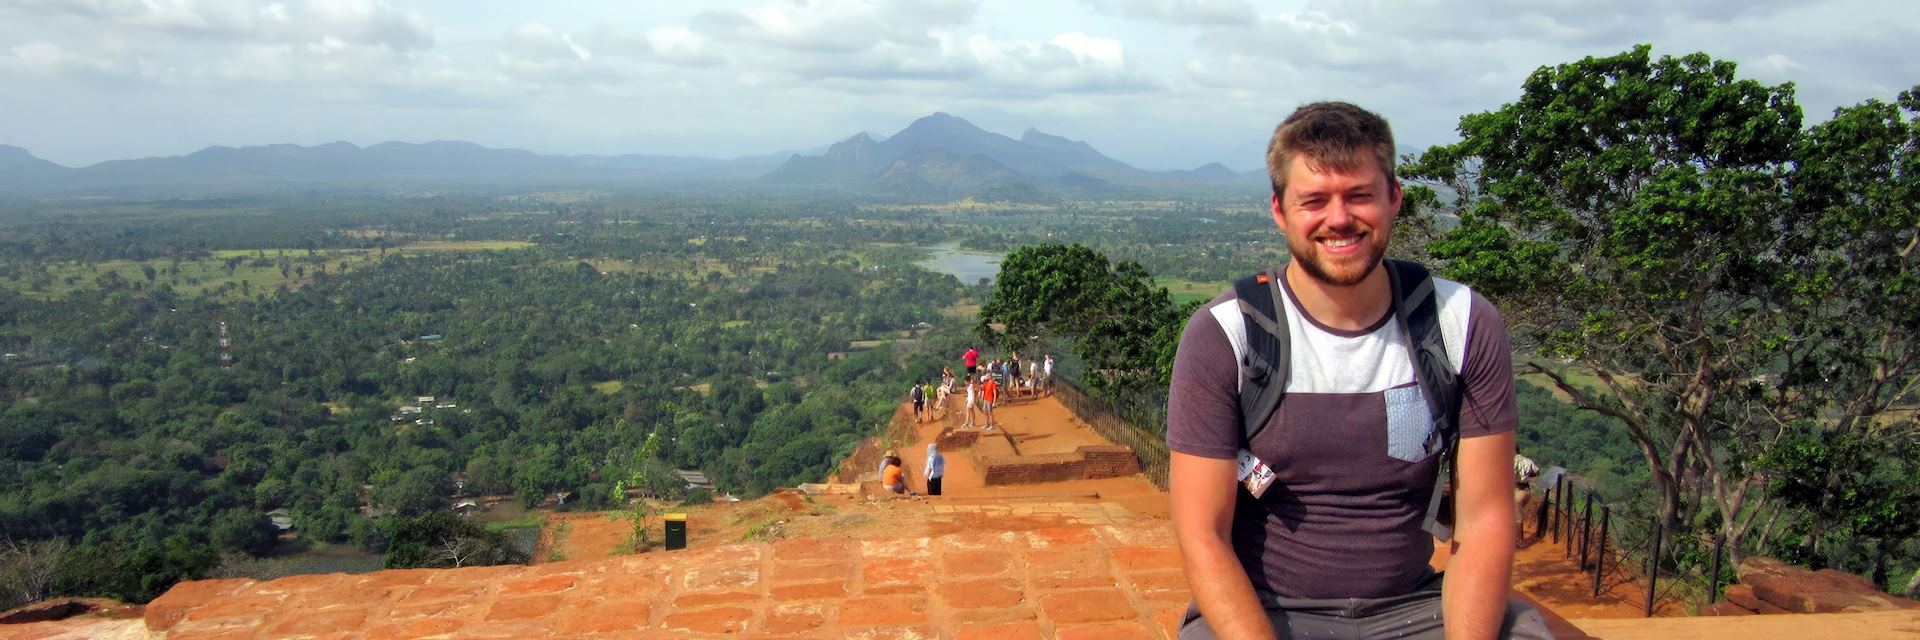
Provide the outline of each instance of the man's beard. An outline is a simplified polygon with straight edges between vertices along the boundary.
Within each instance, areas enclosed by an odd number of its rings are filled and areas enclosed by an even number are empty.
[[[1289,238],[1289,248],[1295,263],[1300,265],[1307,275],[1320,282],[1336,287],[1350,287],[1363,282],[1381,263],[1385,253],[1385,246],[1373,243],[1374,233],[1369,233],[1363,241],[1364,263],[1343,269],[1327,264],[1318,242],[1308,238],[1304,243],[1305,247],[1296,246],[1293,240]]]

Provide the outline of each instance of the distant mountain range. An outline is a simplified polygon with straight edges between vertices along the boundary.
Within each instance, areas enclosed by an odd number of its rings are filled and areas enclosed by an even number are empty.
[[[1106,156],[1086,143],[1027,129],[1019,139],[987,131],[947,113],[934,113],[881,140],[863,132],[831,145],[820,154],[782,153],[726,159],[646,155],[542,155],[523,150],[486,148],[469,142],[383,143],[363,148],[343,142],[306,147],[291,144],[239,147],[213,146],[185,156],[109,161],[74,169],[41,159],[22,148],[0,145],[0,194],[63,195],[91,194],[156,197],[342,188],[371,189],[487,187],[496,188],[647,188],[695,186],[772,191],[841,191],[880,197],[916,199],[980,196],[1019,200],[1082,196],[1111,196],[1177,190],[1256,190],[1266,182],[1260,170],[1241,174],[1216,163],[1189,170],[1151,173]]]

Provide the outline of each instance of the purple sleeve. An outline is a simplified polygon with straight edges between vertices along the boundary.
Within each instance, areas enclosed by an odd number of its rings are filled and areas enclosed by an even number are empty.
[[[1217,322],[1207,309],[1221,300],[1217,299],[1195,312],[1186,325],[1175,358],[1169,393],[1167,443],[1171,450],[1202,457],[1233,460],[1241,446],[1237,386],[1238,368],[1231,345]]]
[[[1470,301],[1465,354],[1462,375],[1464,387],[1459,419],[1460,436],[1464,438],[1488,435],[1514,430],[1517,425],[1517,406],[1510,345],[1507,330],[1499,310],[1474,291]]]

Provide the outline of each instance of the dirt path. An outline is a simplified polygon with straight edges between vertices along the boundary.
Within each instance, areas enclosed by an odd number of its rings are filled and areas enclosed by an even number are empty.
[[[1166,496],[1143,476],[1093,480],[1078,480],[1030,485],[986,486],[982,474],[965,450],[942,452],[946,460],[942,498],[951,502],[963,503],[972,500],[1002,500],[1029,498],[1053,498],[1073,502],[1118,502],[1140,516],[1167,517]],[[1083,423],[1053,397],[1042,397],[1006,404],[996,409],[997,430],[983,431],[983,438],[1009,434],[1022,455],[1069,452],[1081,446],[1111,444]],[[911,478],[910,487],[917,492],[925,493],[924,469],[927,445],[933,443],[945,426],[945,420],[919,424],[916,442],[898,450]]]

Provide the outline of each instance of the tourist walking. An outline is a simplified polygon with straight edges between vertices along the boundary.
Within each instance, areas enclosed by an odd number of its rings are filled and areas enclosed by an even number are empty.
[[[926,396],[924,390],[924,386],[917,381],[911,386],[909,394],[913,409],[916,422],[925,422],[925,412]]]

